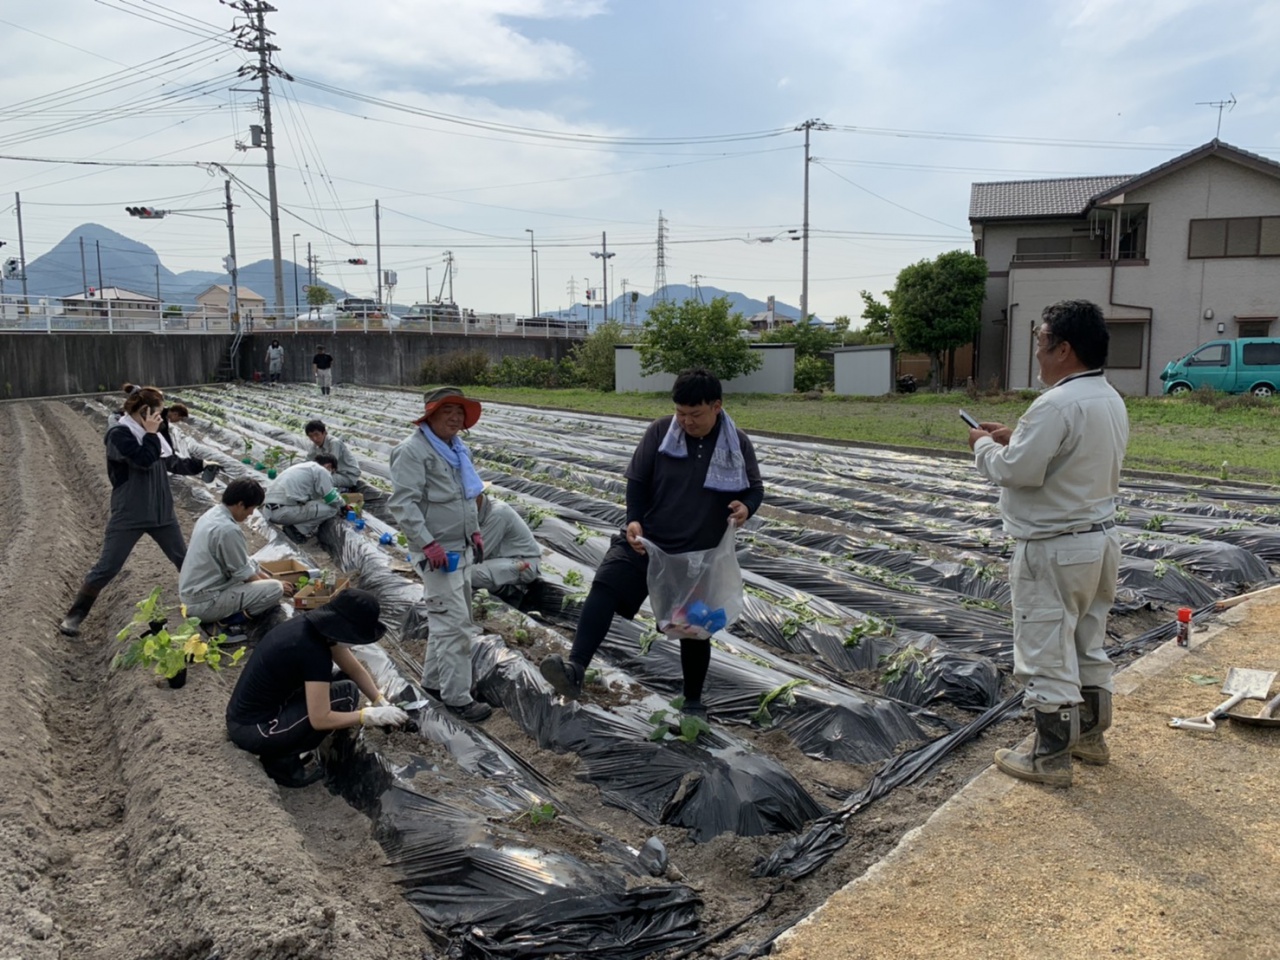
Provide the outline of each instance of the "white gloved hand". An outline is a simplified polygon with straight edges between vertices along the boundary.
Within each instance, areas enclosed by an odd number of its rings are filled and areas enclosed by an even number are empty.
[[[389,706],[376,706],[365,708],[360,711],[360,722],[362,726],[372,726],[383,727],[404,725],[409,719],[408,714],[398,707],[387,705]]]
[[[392,704],[385,695],[380,692],[377,697],[373,702],[373,707],[380,707],[389,706]]]

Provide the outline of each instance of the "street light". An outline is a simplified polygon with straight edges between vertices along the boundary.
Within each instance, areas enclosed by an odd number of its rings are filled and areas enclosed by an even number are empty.
[[[298,278],[297,251],[297,239],[301,233],[293,233],[292,238],[293,254],[292,258],[293,262],[293,270],[295,286],[295,302],[294,311],[296,315],[300,310],[299,283]]]
[[[531,272],[531,306],[530,319],[536,317],[537,313],[536,280],[536,256],[534,243],[535,241],[534,231],[530,228],[525,228],[525,232],[529,234],[530,238]]]

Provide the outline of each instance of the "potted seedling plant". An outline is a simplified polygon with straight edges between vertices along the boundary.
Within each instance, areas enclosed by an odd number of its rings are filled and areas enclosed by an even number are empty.
[[[242,464],[251,465],[255,462],[252,453],[254,443],[250,438],[242,437],[242,441],[244,445],[244,455],[241,460]]]
[[[239,646],[231,654],[223,653],[222,646],[226,639],[225,633],[206,639],[199,630],[200,620],[194,617],[183,618],[170,630],[168,611],[160,601],[161,587],[156,587],[147,598],[136,604],[136,612],[131,622],[117,636],[117,640],[129,645],[112,659],[112,669],[142,666],[149,668],[156,676],[164,679],[171,688],[181,688],[186,682],[188,665],[203,663],[216,672],[225,665],[236,665],[246,652]]]

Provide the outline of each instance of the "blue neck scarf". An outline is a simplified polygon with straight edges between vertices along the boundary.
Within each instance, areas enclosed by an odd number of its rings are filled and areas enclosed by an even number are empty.
[[[484,491],[483,482],[473,466],[468,449],[459,437],[455,436],[451,443],[447,444],[433,432],[427,424],[422,424],[420,428],[423,434],[437,452],[454,468],[460,471],[462,480],[464,496],[472,500]]]
[[[747,489],[749,485],[737,429],[727,412],[720,410],[720,430],[704,482],[704,488],[725,492],[737,492]],[[659,453],[682,460],[688,456],[686,434],[673,416],[669,428],[659,447]]]

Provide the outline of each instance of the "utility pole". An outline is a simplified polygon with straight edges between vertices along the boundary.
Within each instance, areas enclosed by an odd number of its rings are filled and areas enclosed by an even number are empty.
[[[98,282],[98,292],[100,299],[102,296],[104,285],[101,258],[100,245],[100,241],[95,241],[95,247],[97,264]]]
[[[537,316],[536,268],[535,237],[533,229],[529,228],[525,228],[525,232],[529,234],[530,238],[530,255],[531,261],[530,266],[531,272],[530,276],[531,296],[530,319]]]
[[[156,289],[158,303],[162,304],[163,302],[161,293],[160,272],[160,266],[158,262],[155,266]]]
[[[24,236],[21,210],[20,193],[15,192],[15,203],[17,218],[17,224],[19,240],[19,258],[20,262],[22,291],[24,310],[29,313],[29,309],[26,268]]]
[[[231,196],[231,182],[228,178],[225,182],[225,204],[226,208],[230,255],[227,262],[231,281],[229,290],[228,315],[234,325],[238,324],[239,316],[238,291],[238,267],[236,259],[236,253],[234,229],[233,208]]]
[[[625,322],[628,302],[627,299],[627,286],[629,282],[627,278],[623,278],[621,282],[622,294],[623,323]]]
[[[608,310],[609,303],[608,298],[608,260],[616,254],[607,251],[607,233],[602,230],[602,250],[598,252],[591,252],[591,256],[599,258],[602,264],[602,286],[601,290],[602,304],[602,321],[607,323],[609,319]]]
[[[300,233],[294,233],[292,236],[292,245],[293,249],[292,254],[293,274],[295,290],[295,302],[293,311],[295,315],[301,312],[300,309],[299,292],[297,256],[297,245],[296,241]]]
[[[382,290],[383,282],[380,240],[380,201],[375,199],[375,259],[377,275],[377,286],[376,303],[381,309],[382,303]]]
[[[812,129],[829,130],[831,126],[816,119],[809,119],[794,129],[804,131],[804,194],[802,236],[802,284],[800,308],[800,323],[807,324],[809,315],[808,304],[809,228],[809,180],[810,158],[810,133]]]
[[[430,268],[429,264],[425,266],[426,294],[425,303],[430,304],[432,300],[430,286]]]
[[[307,255],[308,265],[307,269],[308,275],[308,285],[309,287],[314,284],[313,260],[312,255],[312,246],[310,242],[307,243]]]
[[[452,252],[447,250],[444,255],[446,275],[448,281],[449,297],[450,306],[454,304],[453,275],[454,258]]]
[[[80,255],[82,270],[82,293],[87,300],[88,292],[87,275],[83,237],[80,235],[79,240]]]
[[[271,105],[270,76],[275,75],[287,80],[293,79],[270,62],[271,54],[281,48],[267,41],[274,33],[265,27],[265,15],[278,9],[263,0],[241,0],[227,5],[245,14],[250,23],[238,31],[236,47],[259,54],[257,67],[246,65],[241,68],[242,75],[251,75],[260,80],[260,93],[263,116],[263,127],[261,131],[261,143],[253,142],[252,146],[262,146],[266,151],[274,278],[274,292],[277,316],[284,312],[284,288],[273,128]],[[251,128],[256,142],[260,133]]]

